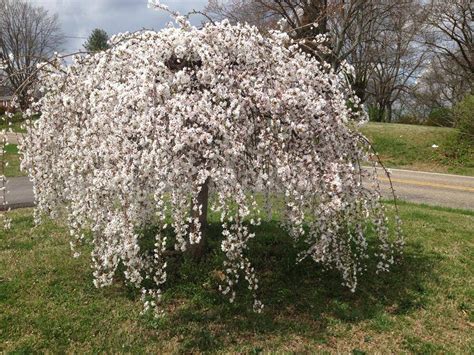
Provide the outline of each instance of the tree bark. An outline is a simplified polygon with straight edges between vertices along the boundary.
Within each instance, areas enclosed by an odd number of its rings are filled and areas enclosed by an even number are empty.
[[[392,105],[390,102],[388,105],[387,103],[386,110],[386,122],[391,123],[392,121]]]
[[[201,225],[201,231],[202,235],[199,243],[193,244],[190,245],[189,250],[190,254],[194,259],[198,260],[202,258],[204,254],[207,245],[206,238],[208,224],[207,219],[208,211],[209,185],[210,179],[208,178],[202,186],[201,190],[198,195],[197,200],[198,207],[202,205],[202,213],[200,216],[198,211],[194,211],[192,204],[191,207],[191,216],[194,220],[197,216]]]

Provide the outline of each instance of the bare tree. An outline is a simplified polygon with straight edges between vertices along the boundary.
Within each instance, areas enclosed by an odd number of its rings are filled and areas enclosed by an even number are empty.
[[[455,70],[463,76],[471,85],[471,92],[474,78],[474,57],[473,24],[474,10],[471,0],[432,0],[428,6],[427,5],[429,30],[426,37],[426,43],[438,56],[446,58],[440,61],[441,64],[449,63],[449,66],[444,66],[444,69],[450,71]]]
[[[394,6],[392,1],[371,1],[359,2],[353,1],[343,20],[337,35],[335,37],[339,44],[336,48],[339,60],[346,60],[354,67],[354,74],[349,78],[355,92],[362,102],[366,101],[368,97],[367,87],[371,76],[377,61],[377,44],[382,33],[386,28],[384,19],[388,16],[390,16],[390,12]]]
[[[383,29],[379,34],[371,58],[373,66],[368,85],[368,93],[370,97],[370,104],[374,110],[375,120],[390,122],[392,118],[393,105],[400,97],[402,93],[408,89],[411,83],[420,72],[423,63],[427,57],[426,49],[419,45],[419,37],[423,33],[424,23],[422,8],[418,2],[413,0],[392,1],[393,6],[390,10],[389,15],[383,19]]]
[[[227,19],[233,23],[249,23],[249,24],[257,27],[264,32],[270,29],[275,28],[279,18],[276,14],[272,13],[264,4],[258,1],[248,0],[231,0],[227,1],[213,0],[209,0],[208,4],[205,9],[205,13],[217,20]]]
[[[470,1],[459,0],[447,1],[432,0],[423,3],[426,22],[422,40],[418,45],[420,50],[424,49],[429,51],[428,55],[429,59],[421,66],[420,75],[415,82],[410,82],[406,91],[400,96],[399,103],[403,109],[422,120],[427,118],[433,110],[451,109],[468,93],[473,91],[473,63],[472,12]],[[455,121],[447,122],[453,117],[444,119],[443,124],[455,125]]]
[[[458,70],[455,62],[449,57],[445,57],[435,56],[426,70],[425,69],[415,86],[414,95],[419,105],[430,108],[437,107],[441,107],[452,108],[455,104],[461,100],[470,89],[470,83],[463,79],[463,73]]]
[[[32,86],[37,64],[49,58],[62,44],[63,37],[60,31],[57,15],[51,15],[41,7],[36,7],[23,0],[0,0],[0,57],[9,85],[16,93],[19,99],[19,103],[22,108],[27,108],[29,99],[29,91]]]

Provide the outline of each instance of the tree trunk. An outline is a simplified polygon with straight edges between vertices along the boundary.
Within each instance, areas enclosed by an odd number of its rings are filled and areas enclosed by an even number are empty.
[[[194,220],[197,216],[201,225],[201,230],[202,234],[200,242],[196,244],[191,244],[189,248],[190,255],[197,260],[201,259],[204,253],[206,246],[206,237],[208,224],[207,220],[209,191],[209,185],[210,179],[208,178],[202,186],[201,190],[198,195],[197,200],[198,207],[202,205],[202,215],[198,216],[199,211],[194,211],[191,205],[191,216]]]
[[[386,115],[386,121],[387,123],[391,123],[392,119],[392,104],[390,103],[386,105],[385,113]]]
[[[364,104],[366,100],[366,90],[367,86],[365,82],[362,81],[355,78],[353,83],[352,86],[356,95],[360,100],[360,104]]]

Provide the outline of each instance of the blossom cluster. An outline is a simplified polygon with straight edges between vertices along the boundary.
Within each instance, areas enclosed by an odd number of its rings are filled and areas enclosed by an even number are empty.
[[[375,169],[362,169],[359,164],[367,159],[368,147],[356,128],[366,119],[340,74],[303,51],[283,33],[276,31],[266,38],[254,27],[230,24],[225,21],[201,28],[186,27],[121,34],[111,38],[111,48],[103,52],[75,57],[72,65],[64,66],[57,62],[43,70],[40,78],[42,95],[36,105],[41,114],[23,141],[23,168],[27,169],[33,182],[38,212],[54,216],[66,213],[73,247],[82,242],[91,242],[95,284],[98,288],[109,285],[121,264],[127,280],[141,289],[146,307],[156,307],[162,285],[166,281],[167,249],[185,250],[202,238],[199,215],[203,213],[196,197],[208,181],[211,191],[210,210],[219,214],[223,230],[221,248],[226,257],[221,291],[234,300],[235,284],[244,278],[255,298],[254,309],[261,310],[262,304],[258,299],[258,277],[247,255],[248,240],[259,237],[252,232],[253,226],[260,224],[264,214],[256,200],[258,193],[284,202],[266,206],[280,211],[289,235],[307,246],[300,256],[339,270],[344,284],[353,290],[369,256],[367,236],[372,233],[377,242],[378,269],[386,270],[393,264],[396,247],[402,243],[401,236],[391,237],[380,196]],[[142,249],[140,229],[151,223],[159,225],[152,251]],[[171,228],[175,237],[171,247],[167,231]]]

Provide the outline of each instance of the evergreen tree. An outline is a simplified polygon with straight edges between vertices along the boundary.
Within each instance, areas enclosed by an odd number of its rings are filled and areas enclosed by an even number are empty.
[[[92,31],[92,32],[85,43],[84,42],[84,47],[87,51],[92,52],[96,52],[108,49],[109,47],[108,42],[107,44],[108,38],[109,38],[107,32],[102,29],[97,28]]]

